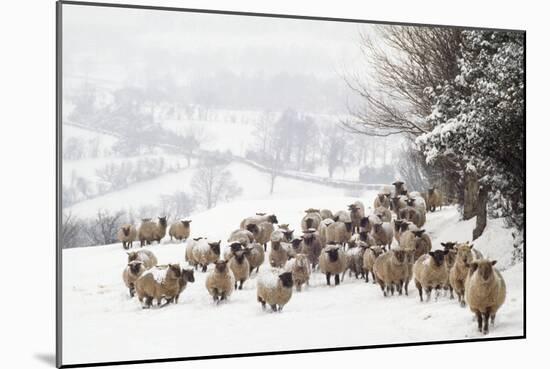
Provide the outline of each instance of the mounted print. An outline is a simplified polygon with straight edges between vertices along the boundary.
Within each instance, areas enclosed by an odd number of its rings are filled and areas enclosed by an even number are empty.
[[[525,338],[525,31],[391,23],[360,20],[58,1],[57,94],[58,171],[57,318],[57,365],[62,367],[308,352],[407,345]]]

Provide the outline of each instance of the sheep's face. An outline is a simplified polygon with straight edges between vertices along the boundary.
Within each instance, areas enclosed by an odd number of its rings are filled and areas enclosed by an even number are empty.
[[[473,259],[473,258],[471,250],[473,246],[473,245],[464,244],[460,244],[457,248],[457,259],[463,264],[467,265],[471,263]]]
[[[229,246],[232,253],[234,254],[239,251],[243,249],[243,245],[242,244],[238,242],[234,242]]]
[[[401,228],[401,226],[403,222],[402,220],[397,220],[397,218],[394,222],[394,228],[396,232],[399,232]]]
[[[164,217],[158,217],[159,223],[162,226],[167,226],[167,220],[166,216],[162,216]]]
[[[362,219],[361,217],[360,223],[360,227],[365,228],[368,226],[369,222],[369,218],[367,217],[363,217]]]
[[[429,188],[428,190],[428,194],[430,195],[433,195],[435,188],[431,187],[433,188]]]
[[[171,278],[180,278],[181,276],[181,270],[179,264],[168,264],[168,266],[167,277],[169,274]]]
[[[334,262],[338,261],[339,248],[331,248],[325,251],[328,255],[329,260],[330,262]]]
[[[374,232],[379,233],[381,233],[383,230],[382,225],[381,223],[378,223],[374,224]]]
[[[300,238],[295,238],[297,239],[293,239],[291,242],[293,249],[299,249],[300,245],[301,245],[302,239]],[[312,240],[311,237],[310,240]]]
[[[419,230],[415,231],[412,231],[415,236],[415,237],[420,238],[421,238],[425,231],[426,230]]]
[[[254,224],[248,224],[246,227],[246,229],[250,232],[255,235],[259,233],[259,229],[258,225]]]
[[[219,260],[215,262],[215,270],[220,273],[224,273],[226,271],[227,267],[227,262],[224,260]]]
[[[278,224],[278,221],[276,216],[274,215],[269,215],[268,220],[270,223],[274,224]]]
[[[362,232],[359,232],[359,240],[362,241],[367,242],[368,240],[368,232],[364,231],[360,231]]]
[[[489,282],[492,278],[494,274],[493,273],[493,267],[496,263],[498,261],[494,260],[493,261],[487,260],[478,260],[476,261],[471,263],[470,266],[470,270],[473,272],[477,271],[481,278],[482,282]]]
[[[182,220],[181,222],[184,226],[185,227],[189,228],[188,227],[190,226],[191,220]]]
[[[370,247],[370,250],[375,258],[377,258],[384,252],[382,247],[376,246],[372,246],[374,247]]]
[[[293,282],[292,273],[290,272],[286,272],[279,275],[279,279],[280,279],[283,286],[287,288],[291,288],[293,286]]]
[[[429,254],[432,258],[436,266],[438,267],[442,266],[445,261],[445,255],[447,255],[449,251],[447,249],[446,251],[440,250],[435,250],[437,251],[433,251],[429,252]]]
[[[403,250],[394,250],[394,262],[399,265],[400,265],[406,262],[406,252]]]
[[[352,230],[352,223],[350,222],[345,222],[344,225],[345,223],[346,230],[347,232],[351,232]]]
[[[392,185],[393,185],[397,188],[401,188],[404,183],[404,182],[398,180],[398,181],[393,182]]]
[[[399,204],[400,198],[399,196],[395,196],[391,198],[391,202],[396,209],[399,208]]]
[[[283,233],[285,237],[285,239],[289,242],[291,242],[293,239],[293,234],[294,230],[287,230],[283,231]]]
[[[210,247],[210,250],[216,255],[220,255],[220,248],[221,240],[217,242],[214,242],[208,243]]]
[[[193,283],[194,282],[195,282],[194,274],[194,270],[192,269],[187,270],[182,268],[181,273],[182,273],[182,277],[185,281]]]
[[[385,199],[386,195],[382,193],[377,195],[379,200],[379,201],[383,202]]]
[[[455,248],[456,242],[442,242],[441,244],[445,250],[451,250]]]
[[[359,211],[360,208],[355,204],[350,204],[349,206],[348,204],[348,209],[351,213],[355,213]]]
[[[242,264],[244,261],[246,254],[249,253],[248,249],[243,249],[245,250],[240,250],[236,252],[235,251],[234,257],[236,261],[238,264]]]
[[[123,226],[122,229],[123,233],[125,236],[129,236],[130,231],[130,227],[129,225],[127,226]]]
[[[135,275],[139,275],[142,269],[142,262],[137,260],[135,260],[129,263],[128,262],[128,266],[131,274]]]
[[[403,221],[401,224],[401,232],[404,232],[408,230],[409,224],[408,222]]]
[[[409,199],[405,200],[405,201],[407,205],[408,206],[412,207],[414,205],[415,199],[413,198],[411,199]]]
[[[313,227],[313,221],[315,221],[311,218],[307,218],[305,224],[306,222],[306,228],[308,228],[308,229]]]
[[[138,257],[138,256],[137,252],[133,251],[129,252],[127,252],[128,257],[128,261],[129,263],[137,259]]]

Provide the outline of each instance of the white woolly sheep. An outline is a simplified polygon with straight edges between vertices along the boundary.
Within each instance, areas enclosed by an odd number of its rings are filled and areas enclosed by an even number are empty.
[[[319,209],[308,208],[310,209],[305,210],[306,215],[302,218],[301,223],[301,227],[303,232],[304,231],[311,228],[318,229],[321,222],[323,220],[320,213]]]
[[[374,200],[373,207],[375,209],[382,207],[389,209],[390,207],[390,202],[389,195],[385,193],[378,193]]]
[[[405,286],[405,294],[408,295],[407,280],[409,275],[408,258],[407,259],[408,251],[401,249],[393,249],[379,256],[374,263],[373,269],[376,280],[386,298],[390,292],[393,296],[396,288],[400,296]]]
[[[143,303],[143,308],[150,308],[154,298],[157,302],[157,306],[160,306],[162,298],[166,299],[168,303],[180,293],[180,286],[181,270],[178,264],[170,264],[165,268],[153,267],[142,274],[136,281],[135,286],[139,301]]]
[[[217,304],[227,299],[232,293],[234,289],[235,279],[230,269],[227,264],[228,262],[224,260],[219,260],[215,262],[215,267],[208,275],[205,284],[209,294],[213,297],[213,301]]]
[[[208,265],[216,262],[220,257],[220,248],[221,240],[216,242],[208,242],[206,238],[202,238],[195,244],[192,250],[192,254],[193,260],[196,264],[202,268],[202,272],[206,272]]]
[[[467,243],[463,243],[455,245],[456,253],[456,258],[454,264],[450,270],[449,277],[449,281],[452,288],[457,294],[458,301],[463,308],[465,305],[464,297],[465,293],[465,283],[469,270],[469,266],[472,262],[472,261],[481,259],[481,255],[477,250],[473,249],[474,245]]]
[[[142,261],[145,268],[148,269],[152,268],[152,267],[157,265],[158,262],[156,257],[152,251],[144,249],[139,249],[141,250],[127,252],[128,258],[128,263],[129,263],[135,260]]]
[[[489,330],[489,319],[494,324],[496,313],[503,304],[506,298],[506,284],[500,272],[494,268],[497,260],[475,260],[470,265],[470,270],[465,285],[465,299],[470,309],[477,317],[479,331],[487,334]]]
[[[449,274],[445,260],[445,256],[450,251],[446,250],[435,250],[421,256],[415,263],[413,269],[415,284],[419,292],[420,301],[423,302],[423,291],[426,293],[428,302],[430,299],[432,290],[436,289],[436,299],[441,289],[443,289],[447,284]]]
[[[377,245],[386,246],[390,248],[393,241],[394,234],[393,233],[393,227],[391,223],[385,222],[383,223],[377,223],[373,226],[370,234],[375,241]]]
[[[135,282],[147,269],[143,266],[143,262],[139,260],[134,260],[129,262],[123,271],[123,280],[125,284],[129,290],[130,297],[133,297],[135,293]]]
[[[193,220],[179,220],[171,225],[169,231],[169,235],[172,242],[173,238],[174,238],[179,241],[186,240],[189,238],[190,234],[190,224]]]
[[[246,249],[233,252],[234,256],[229,260],[228,265],[234,276],[235,282],[235,289],[237,289],[237,282],[239,282],[238,290],[241,290],[244,282],[249,278],[250,274],[250,265],[246,257],[246,256],[251,250]]]
[[[250,266],[250,273],[252,273],[253,269],[256,268],[256,272],[258,273],[260,267],[263,263],[265,259],[265,252],[263,246],[255,242],[254,242],[246,246],[250,253],[245,254]]]
[[[269,262],[271,266],[279,268],[283,267],[288,259],[287,251],[286,247],[283,246],[283,242],[273,242],[271,245],[271,250],[269,254]]]
[[[306,254],[298,253],[295,258],[288,261],[285,266],[285,271],[288,271],[292,273],[293,280],[297,291],[300,292],[303,284],[309,285],[309,280],[311,272],[310,264]]]
[[[320,271],[326,275],[327,285],[331,286],[330,285],[331,276],[334,275],[335,285],[340,285],[340,274],[342,274],[342,282],[344,277],[344,273],[348,265],[346,256],[341,245],[333,244],[328,244],[322,251],[319,260],[319,267]]]
[[[240,224],[240,228],[243,229],[247,229],[246,225],[250,224],[254,224],[258,225],[263,222],[269,222],[273,224],[278,224],[278,222],[277,217],[273,214],[268,215],[263,213],[259,213],[254,216],[243,219]],[[260,214],[262,215],[257,215]]]
[[[273,312],[281,312],[283,308],[288,302],[292,296],[292,292],[293,282],[292,273],[287,271],[280,274],[278,269],[268,269],[261,273],[257,281],[257,300],[262,305],[262,309],[266,309],[266,304],[270,306]]]
[[[124,249],[129,249],[133,244],[137,237],[137,231],[136,229],[133,225],[129,224],[125,224],[120,227],[120,228],[117,233],[117,239],[121,242]]]
[[[152,222],[151,219],[143,219],[138,231],[138,238],[140,242],[141,246],[143,246],[146,244],[150,244],[154,241],[160,242],[162,238],[166,235],[166,231],[167,225],[166,216],[158,217],[158,223]]]
[[[374,264],[377,258],[385,252],[385,248],[380,246],[369,246],[365,251],[363,255],[363,269],[365,277],[365,282],[369,283],[369,272],[372,274],[373,283],[376,283],[375,275],[373,270]]]
[[[432,188],[429,188],[426,195],[427,199],[426,200],[428,209],[430,212],[434,212],[438,206],[440,211],[441,210],[443,203],[443,197],[440,191],[434,187],[430,187]]]

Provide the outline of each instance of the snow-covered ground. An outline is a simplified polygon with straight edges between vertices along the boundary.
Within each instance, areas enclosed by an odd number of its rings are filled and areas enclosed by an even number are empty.
[[[130,298],[121,277],[126,261],[126,255],[120,244],[63,250],[63,364],[148,359],[287,350],[476,338],[483,337],[477,330],[472,313],[445,296],[427,303],[420,303],[416,289],[411,285],[410,295],[384,298],[378,285],[347,277],[339,287],[326,286],[324,276],[317,272],[313,274],[310,287],[299,293],[295,292],[282,313],[263,312],[255,299],[256,273],[244,285],[244,290],[234,292],[227,303],[215,306],[204,285],[206,274],[195,272],[196,281],[184,291],[177,305],[143,310],[137,300]],[[192,236],[206,236],[211,239],[225,241],[231,231],[237,228],[242,217],[261,211],[276,213],[280,223],[289,223],[298,231],[303,210],[312,206],[337,210],[357,199],[344,196],[339,190],[288,183],[297,196],[260,196],[246,189],[247,196],[192,216]],[[511,233],[499,219],[489,221],[487,231],[474,243],[485,255],[498,260],[508,287],[507,299],[497,316],[496,324],[487,337],[515,336],[523,334],[523,264],[509,265],[512,243]],[[462,222],[455,207],[449,207],[428,215],[426,226],[436,248],[442,241],[461,241],[470,239],[475,220]],[[184,244],[171,243],[166,238],[161,245],[148,246],[158,257],[159,263],[178,262],[184,264]],[[361,198],[366,205],[371,205],[375,192],[367,192]],[[257,177],[248,184],[251,188],[255,186]],[[174,183],[181,183],[182,178],[175,178]],[[153,191],[152,184],[146,187]]]

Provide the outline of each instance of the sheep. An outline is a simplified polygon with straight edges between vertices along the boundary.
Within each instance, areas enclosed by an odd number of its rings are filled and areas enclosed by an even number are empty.
[[[288,259],[295,258],[299,253],[303,253],[304,249],[304,245],[303,240],[302,238],[295,238],[290,242],[284,242],[280,245],[286,249]]]
[[[393,241],[394,234],[393,233],[393,228],[391,224],[387,222],[382,223],[378,223],[374,224],[370,233],[377,245],[386,246],[390,248]]]
[[[143,308],[151,308],[153,299],[157,300],[157,306],[161,306],[161,301],[163,297],[167,300],[167,303],[176,297],[180,292],[180,286],[181,270],[178,264],[168,264],[167,268],[161,268],[155,267],[148,270],[137,279],[135,285],[139,301],[143,303]]]
[[[198,263],[195,259],[193,254],[193,250],[197,244],[198,245],[204,238],[202,237],[198,237],[187,241],[185,253],[185,261],[190,265],[196,268],[197,268]]]
[[[475,260],[470,265],[470,270],[465,285],[465,299],[470,309],[477,317],[479,331],[487,334],[489,330],[489,317],[494,326],[495,317],[498,310],[502,305],[506,298],[506,284],[500,272],[494,268],[497,260]]]
[[[452,288],[456,293],[458,301],[461,307],[465,307],[465,302],[464,298],[465,292],[465,283],[469,270],[469,266],[473,260],[481,259],[481,256],[478,251],[473,249],[474,244],[462,243],[455,246],[456,252],[456,258],[454,264],[451,269],[449,275],[449,281]]]
[[[429,253],[432,249],[432,245],[431,240],[428,234],[426,234],[424,228],[419,230],[413,230],[412,232],[415,236],[415,248],[414,259],[416,260],[422,255]]]
[[[133,225],[129,224],[123,224],[117,233],[117,239],[121,242],[124,249],[129,249],[133,244],[137,237],[137,233],[136,229]]]
[[[441,243],[441,244],[444,248],[444,250],[448,250],[449,251],[445,256],[445,262],[449,271],[449,280],[448,278],[446,289],[450,290],[450,299],[454,299],[453,290],[453,288],[450,282],[450,272],[455,263],[457,254],[457,250],[455,248],[456,242],[447,242],[445,243]]]
[[[270,241],[272,244],[275,243],[288,242],[288,241],[283,230],[279,229],[273,231],[270,237]]]
[[[427,197],[426,201],[428,209],[430,212],[434,212],[438,206],[440,211],[441,210],[443,202],[443,198],[441,192],[437,189],[434,187],[432,187],[428,189],[426,198]]]
[[[285,266],[285,271],[290,271],[297,291],[301,292],[303,283],[309,286],[309,280],[311,272],[310,264],[306,254],[298,253],[295,258],[288,261]]]
[[[127,252],[128,258],[128,263],[129,263],[135,260],[141,261],[146,269],[149,269],[157,265],[158,262],[156,257],[150,250],[142,249],[141,250],[135,251]]]
[[[294,230],[289,228],[289,227],[288,223],[283,225],[279,225],[277,229],[273,231],[271,237],[271,241],[273,241],[274,237],[276,241],[280,241],[291,242],[293,238],[293,236]]]
[[[364,218],[365,214],[365,209],[364,204],[360,201],[355,201],[355,202],[349,205],[348,204],[348,208],[351,220],[352,226],[352,230],[356,230],[360,225],[361,219]]]
[[[235,254],[237,252],[245,249],[246,246],[239,242],[232,242],[229,246],[224,252],[223,255],[223,259],[229,261]]]
[[[419,292],[420,301],[423,302],[423,291],[426,293],[428,302],[430,299],[432,290],[436,289],[436,299],[441,289],[447,285],[449,274],[445,260],[445,256],[450,251],[446,250],[435,250],[423,255],[416,260],[413,269],[415,284]]]
[[[234,275],[235,283],[234,287],[237,289],[237,282],[239,282],[238,290],[242,290],[243,284],[250,276],[250,265],[246,256],[251,250],[245,249],[244,250],[240,250],[233,253],[235,255],[229,260],[228,264],[229,268]]]
[[[357,280],[359,277],[364,278],[363,260],[365,251],[367,247],[366,242],[360,240],[356,242],[354,247],[351,247],[345,252],[347,260],[347,268],[349,271],[350,278],[353,272]]]
[[[392,211],[396,214],[397,218],[397,219],[401,219],[400,214],[401,209],[408,207],[405,201],[407,196],[393,196],[395,197],[391,197],[390,207]]]
[[[410,221],[418,227],[422,227],[425,223],[426,218],[425,213],[412,206],[416,199],[407,199],[407,206],[399,210],[399,219],[404,219]]]
[[[399,180],[396,181],[391,184],[394,186],[394,191],[395,195],[406,195],[407,193],[407,189],[405,183]]]
[[[196,264],[202,268],[202,272],[206,272],[208,265],[216,262],[220,257],[220,248],[221,240],[217,242],[208,242],[205,238],[198,240],[192,250],[192,254],[193,260]]]
[[[190,234],[190,224],[193,220],[179,220],[171,225],[169,231],[170,240],[172,241],[174,237],[178,241],[186,240],[189,238]]]
[[[184,291],[187,286],[188,283],[192,283],[195,282],[194,274],[194,270],[192,269],[184,269],[182,266],[181,271],[181,276],[178,282],[179,283],[179,287],[178,292],[174,297],[170,298],[166,298],[166,303],[168,304],[172,302],[178,303],[180,294]],[[166,269],[168,268],[170,264],[167,265],[157,266],[159,268]]]
[[[375,215],[383,222],[391,222],[392,218],[392,214],[390,210],[382,206],[381,206],[377,208],[376,207],[373,213]]]
[[[326,244],[334,243],[338,243],[344,245],[350,238],[352,233],[351,223],[344,223],[340,221],[335,221],[327,226],[326,233]]]
[[[312,231],[307,231],[303,234],[303,238],[302,251],[306,254],[309,261],[313,270],[319,263],[319,258],[321,254],[321,251],[323,248],[320,235],[315,231],[311,230]]]
[[[259,272],[259,268],[263,263],[265,259],[265,252],[263,246],[255,242],[254,242],[246,246],[249,251],[245,255],[249,263],[250,269],[250,275],[255,267],[257,272]]]
[[[133,297],[135,293],[135,282],[147,269],[143,266],[143,262],[139,260],[134,260],[129,262],[123,271],[123,280],[125,284],[129,290],[130,297]]]
[[[378,193],[374,200],[373,208],[376,209],[380,207],[385,207],[383,208],[389,209],[390,207],[390,200],[388,196],[388,194],[384,193],[380,192],[382,193]]]
[[[228,262],[224,260],[217,260],[215,263],[215,267],[209,274],[206,279],[205,285],[209,293],[213,298],[214,303],[218,304],[221,302],[226,300],[233,292],[235,283],[235,279],[232,272],[227,264]]]
[[[283,308],[288,302],[292,295],[293,281],[292,272],[286,271],[281,273],[276,269],[268,269],[259,276],[257,283],[257,299],[264,311],[266,307],[266,304],[270,306],[273,312],[281,312]]]
[[[326,275],[327,286],[328,284],[330,286],[331,275],[334,275],[335,286],[340,284],[340,273],[342,273],[342,282],[345,275],[343,275],[346,269],[348,264],[346,255],[343,250],[341,245],[333,244],[328,244],[322,251],[319,260],[319,265],[320,271]]]
[[[322,209],[321,208],[320,213],[322,220],[328,219],[332,219],[334,215],[333,214],[331,210],[327,209]]]
[[[302,218],[301,223],[301,227],[303,232],[304,231],[311,228],[318,229],[321,222],[323,220],[320,213],[319,209],[308,208],[310,209],[305,210],[306,215]]]
[[[271,250],[269,254],[269,262],[272,267],[276,267],[280,268],[283,267],[288,259],[287,251],[282,242],[274,242],[271,246]]]
[[[408,287],[406,282],[409,277],[409,269],[407,259],[407,250],[398,248],[384,253],[375,260],[373,268],[375,278],[377,283],[379,284],[384,296],[388,296],[389,291],[393,295],[396,288],[400,296],[402,293],[403,287],[405,287],[405,294],[408,295]]]
[[[385,252],[385,248],[381,246],[370,246],[365,249],[363,256],[363,269],[365,277],[365,282],[367,283],[369,282],[369,278],[368,274],[371,273],[374,284],[376,281],[373,269],[376,259]]]
[[[167,225],[166,216],[158,217],[158,223],[152,222],[152,219],[143,219],[138,231],[138,238],[142,247],[146,244],[150,244],[154,241],[160,242],[162,238],[166,235],[166,231]]]
[[[245,227],[249,224],[254,224],[258,225],[263,222],[269,222],[272,224],[278,224],[278,220],[275,214],[268,215],[264,213],[257,213],[255,216],[249,217],[242,220],[240,224],[240,228],[243,229],[248,229]]]
[[[271,238],[272,232],[274,231],[274,227],[272,223],[268,221],[264,221],[257,225],[259,230],[259,231],[255,237],[256,241],[259,243],[264,245],[264,250],[267,251],[267,242],[269,242]]]
[[[230,234],[230,235],[227,241],[228,243],[232,243],[236,242],[240,243],[245,246],[254,241],[255,239],[254,233],[248,230],[243,230],[239,229],[234,231]],[[258,229],[256,225],[251,225],[252,227],[250,228],[254,228]]]

